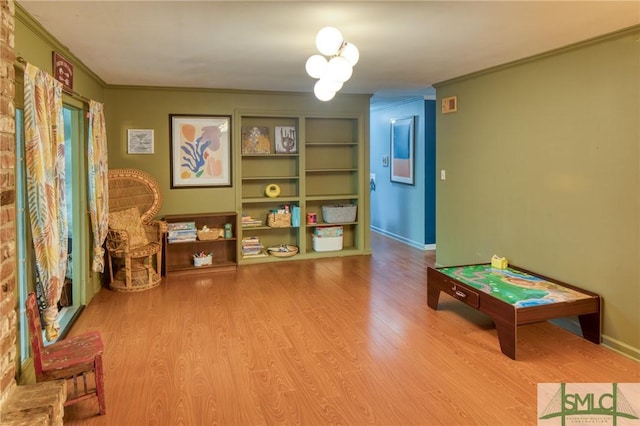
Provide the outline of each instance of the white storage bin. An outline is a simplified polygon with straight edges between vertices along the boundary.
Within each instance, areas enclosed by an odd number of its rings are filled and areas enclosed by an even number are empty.
[[[317,252],[332,251],[337,251],[342,250],[343,246],[343,236],[335,237],[319,237],[313,234],[313,250]]]

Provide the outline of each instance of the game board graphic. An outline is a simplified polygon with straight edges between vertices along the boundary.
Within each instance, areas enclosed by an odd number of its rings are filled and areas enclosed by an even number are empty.
[[[511,268],[501,269],[493,268],[488,264],[459,267],[439,268],[439,271],[449,276],[517,307],[526,307],[563,302],[567,302],[587,298],[591,296],[547,280]]]

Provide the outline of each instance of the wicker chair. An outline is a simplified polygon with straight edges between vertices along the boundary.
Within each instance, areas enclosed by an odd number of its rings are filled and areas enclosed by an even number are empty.
[[[146,290],[158,286],[161,280],[163,234],[166,230],[166,223],[153,220],[162,205],[158,182],[150,175],[137,169],[114,169],[109,171],[109,229],[106,241],[110,279],[109,285],[112,290],[126,292]],[[153,263],[155,257],[155,270]]]

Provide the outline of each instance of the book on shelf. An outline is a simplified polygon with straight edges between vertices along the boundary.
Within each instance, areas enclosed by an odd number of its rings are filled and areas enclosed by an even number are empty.
[[[191,242],[196,241],[197,237],[195,226],[195,222],[185,222],[183,223],[177,223],[179,226],[175,228],[169,228],[170,225],[174,225],[175,223],[168,224],[167,239],[168,243],[185,242]],[[193,223],[193,228],[188,228],[192,225],[190,224]]]
[[[263,221],[259,219],[256,219],[251,216],[247,215],[243,215],[241,219],[241,223],[243,228],[262,226],[263,225]]]
[[[259,220],[255,220],[257,221],[247,222],[243,222],[242,224],[242,228],[247,228],[258,227],[263,226],[263,222]]]
[[[196,235],[196,230],[170,230],[167,232],[168,238],[170,238],[193,237],[197,236]]]
[[[187,242],[193,242],[197,241],[197,238],[195,237],[181,237],[179,238],[168,238],[168,243],[172,243]]]
[[[261,257],[263,252],[266,255],[263,244],[260,241],[258,237],[254,236],[247,236],[242,239],[241,244],[241,250],[243,257]]]
[[[262,251],[265,247],[261,244],[257,244],[253,245],[243,245],[241,249],[242,253],[254,253]]]
[[[264,251],[266,250],[261,250],[260,252],[254,253],[246,253],[248,254],[243,253],[243,258],[253,258],[266,257],[269,255]]]
[[[261,242],[257,241],[253,241],[247,242],[243,241],[242,244],[242,248],[247,247],[247,248],[259,246],[262,247],[263,245]]]
[[[167,226],[167,230],[170,231],[188,230],[192,230],[195,231],[196,229],[195,221],[189,221],[187,222],[176,222],[168,223]]]

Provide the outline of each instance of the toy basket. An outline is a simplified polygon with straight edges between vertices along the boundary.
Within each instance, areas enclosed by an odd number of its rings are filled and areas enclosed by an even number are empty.
[[[199,230],[198,229],[197,234],[199,240],[204,241],[215,240],[219,238],[222,230],[217,228],[210,228],[206,231]]]
[[[194,256],[193,259],[194,265],[195,267],[199,267],[208,265],[212,265],[212,256],[210,253],[209,255],[202,257],[198,257]]]
[[[356,218],[357,206],[353,204],[343,204],[339,205],[322,205],[322,215],[324,223],[343,223],[354,222]]]
[[[291,227],[291,213],[268,213],[267,224],[270,227]]]
[[[293,256],[297,254],[299,250],[297,246],[289,245],[281,245],[279,246],[274,246],[267,249],[270,255],[277,257],[289,257]]]

